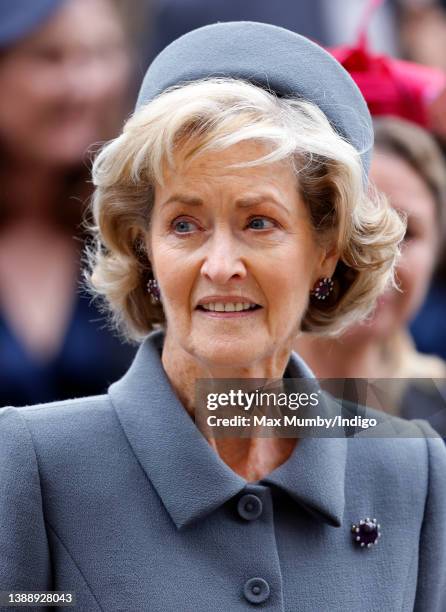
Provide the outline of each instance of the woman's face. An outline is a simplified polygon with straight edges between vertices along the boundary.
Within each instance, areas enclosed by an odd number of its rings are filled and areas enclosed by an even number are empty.
[[[371,179],[379,190],[385,193],[393,207],[407,215],[407,231],[402,248],[402,255],[397,270],[397,279],[401,292],[390,288],[379,300],[371,324],[366,326],[372,332],[386,336],[407,325],[417,312],[425,298],[435,262],[439,239],[437,227],[435,202],[425,182],[407,162],[394,154],[382,152],[378,148],[373,159],[371,169]]]
[[[244,142],[221,152],[205,153],[188,162],[177,159],[177,169],[171,172],[166,171],[164,186],[157,186],[147,245],[155,275],[160,287],[170,341],[205,364],[224,367],[244,367],[283,351],[293,341],[308,303],[310,289],[318,278],[330,274],[336,262],[327,258],[323,247],[318,245],[311,228],[306,206],[298,194],[296,179],[286,162],[240,169],[230,168],[231,164],[256,159],[268,152],[263,145],[253,142]]]
[[[128,83],[130,64],[123,29],[107,0],[68,0],[39,30],[17,44],[0,59],[0,141],[9,153],[23,160],[59,165],[78,164],[88,147],[93,143],[111,136],[123,111],[124,93]]]

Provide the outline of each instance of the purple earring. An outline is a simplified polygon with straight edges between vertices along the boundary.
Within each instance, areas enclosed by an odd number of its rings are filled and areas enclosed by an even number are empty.
[[[309,294],[319,300],[325,300],[332,292],[334,287],[334,283],[332,279],[328,277],[326,277],[318,280],[313,289]]]
[[[156,279],[150,279],[147,283],[147,290],[151,298],[152,304],[156,304],[160,302],[161,300],[160,292],[158,283],[157,283]]]

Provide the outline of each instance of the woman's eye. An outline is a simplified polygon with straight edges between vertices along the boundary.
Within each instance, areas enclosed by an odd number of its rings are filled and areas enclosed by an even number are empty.
[[[190,220],[180,219],[181,220],[174,221],[172,225],[175,232],[182,234],[190,233],[198,229],[198,225]]]
[[[265,217],[256,217],[249,220],[248,226],[252,229],[258,230],[271,229],[277,226],[276,225],[272,220],[271,220]]]

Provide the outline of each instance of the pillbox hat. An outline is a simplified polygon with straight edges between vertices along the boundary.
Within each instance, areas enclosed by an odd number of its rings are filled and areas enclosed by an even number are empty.
[[[339,62],[320,46],[300,35],[280,27],[256,22],[241,21],[212,24],[189,32],[168,45],[154,60],[148,69],[139,92],[136,109],[147,103],[169,87],[183,83],[211,77],[231,77],[245,80],[274,92],[280,97],[300,97],[314,103],[322,110],[338,133],[351,143],[361,155],[364,173],[368,174],[373,143],[373,129],[369,111],[362,95],[352,78]]]

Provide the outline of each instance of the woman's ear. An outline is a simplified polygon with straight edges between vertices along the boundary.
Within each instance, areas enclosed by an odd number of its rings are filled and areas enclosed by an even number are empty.
[[[314,284],[319,278],[331,278],[334,273],[339,260],[340,255],[338,247],[334,244],[331,244],[326,247],[322,247],[320,256],[315,272],[315,276],[313,280]]]
[[[326,276],[332,277],[334,273],[339,260],[340,255],[338,247],[334,245],[329,249],[327,251],[323,262],[324,272],[326,272]]]

